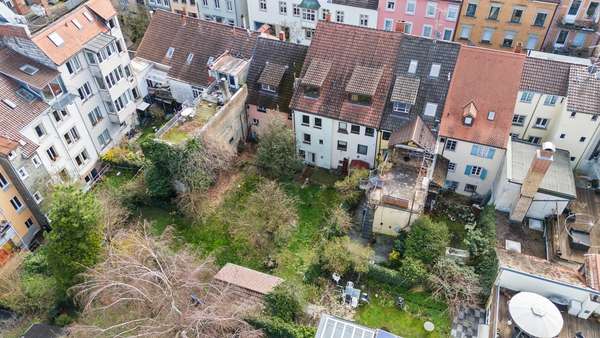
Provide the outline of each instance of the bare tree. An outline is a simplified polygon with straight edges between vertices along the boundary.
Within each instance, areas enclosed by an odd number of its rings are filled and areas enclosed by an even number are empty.
[[[428,283],[434,297],[444,301],[448,304],[450,312],[456,313],[461,306],[472,306],[478,304],[481,290],[479,285],[477,276],[471,267],[460,265],[448,258],[442,258],[434,265],[429,276]]]
[[[103,189],[96,192],[97,200],[100,205],[101,215],[100,213],[101,222],[104,226],[104,234],[106,242],[110,242],[117,232],[127,226],[131,212],[123,204],[118,191],[111,189]]]
[[[155,240],[144,232],[126,231],[116,235],[107,254],[106,260],[83,274],[84,282],[72,288],[72,293],[83,309],[83,324],[76,325],[70,329],[78,337],[179,337],[183,338],[200,337],[259,337],[262,333],[254,329],[242,319],[251,311],[256,312],[256,303],[241,301],[226,288],[219,287],[211,282],[214,272],[213,262],[209,260],[200,261],[185,249],[174,252],[170,251],[164,242]]]

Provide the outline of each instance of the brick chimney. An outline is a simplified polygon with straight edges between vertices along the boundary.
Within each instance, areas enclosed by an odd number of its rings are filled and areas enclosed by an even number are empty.
[[[278,35],[278,37],[280,41],[284,41],[286,40],[286,36],[285,31],[280,31]]]
[[[514,49],[514,52],[519,54],[523,52],[523,46],[522,42],[517,42],[517,43]]]
[[[519,199],[512,208],[510,212],[509,218],[511,222],[522,223],[541,184],[549,168],[553,161],[553,157],[555,150],[555,146],[550,142],[544,142],[541,149],[537,149],[527,174],[521,186]]]
[[[404,31],[405,26],[405,22],[402,20],[396,20],[395,23],[395,31],[398,32],[403,33]]]
[[[29,7],[25,2],[25,0],[13,0],[15,14],[16,13],[20,15],[26,15],[30,12],[30,8]]]

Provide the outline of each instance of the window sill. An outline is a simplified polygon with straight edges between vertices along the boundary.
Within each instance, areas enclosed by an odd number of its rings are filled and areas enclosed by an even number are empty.
[[[512,126],[521,127],[525,126],[523,125],[525,124],[514,124],[513,122]]]
[[[532,128],[536,129],[545,130],[547,129],[547,126],[535,126],[535,124]]]
[[[349,133],[345,130],[338,129],[338,133],[347,134]]]
[[[322,129],[322,127],[320,126],[316,126],[315,124],[314,128],[317,129]]]
[[[366,134],[364,135],[368,137],[373,137],[374,135],[375,134],[370,135]]]
[[[310,127],[310,125],[305,123],[301,123],[301,126]]]
[[[491,41],[480,41],[480,44],[487,45],[491,45]]]
[[[311,145],[311,142],[303,141],[303,144]]]
[[[489,21],[497,22],[500,21],[496,18],[491,18],[489,17],[484,20]]]

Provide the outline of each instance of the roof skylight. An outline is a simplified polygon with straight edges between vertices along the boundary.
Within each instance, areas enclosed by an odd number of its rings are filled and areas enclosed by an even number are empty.
[[[76,19],[72,19],[71,22],[76,26],[78,30],[81,30],[82,28],[82,26],[80,22]]]
[[[15,109],[17,107],[16,103],[15,103],[12,101],[8,99],[2,99],[2,102],[12,109]]]
[[[28,64],[25,64],[19,68],[21,71],[29,75],[33,75],[37,73],[39,70],[39,69],[35,67]]]
[[[94,19],[92,15],[88,11],[84,11],[83,13],[85,17],[86,17],[89,22],[95,21],[94,20]]]
[[[58,33],[59,32],[52,32],[52,33],[48,35],[48,38],[58,47],[62,46],[64,44],[64,40],[62,38]]]

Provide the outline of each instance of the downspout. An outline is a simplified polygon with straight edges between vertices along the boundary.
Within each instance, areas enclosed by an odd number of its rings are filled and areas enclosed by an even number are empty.
[[[560,6],[561,5],[557,5],[554,10],[551,18],[550,23],[551,23],[545,33],[544,38],[542,42],[540,50],[544,51],[543,50],[551,28],[553,23],[554,23],[554,19],[557,11]]]

